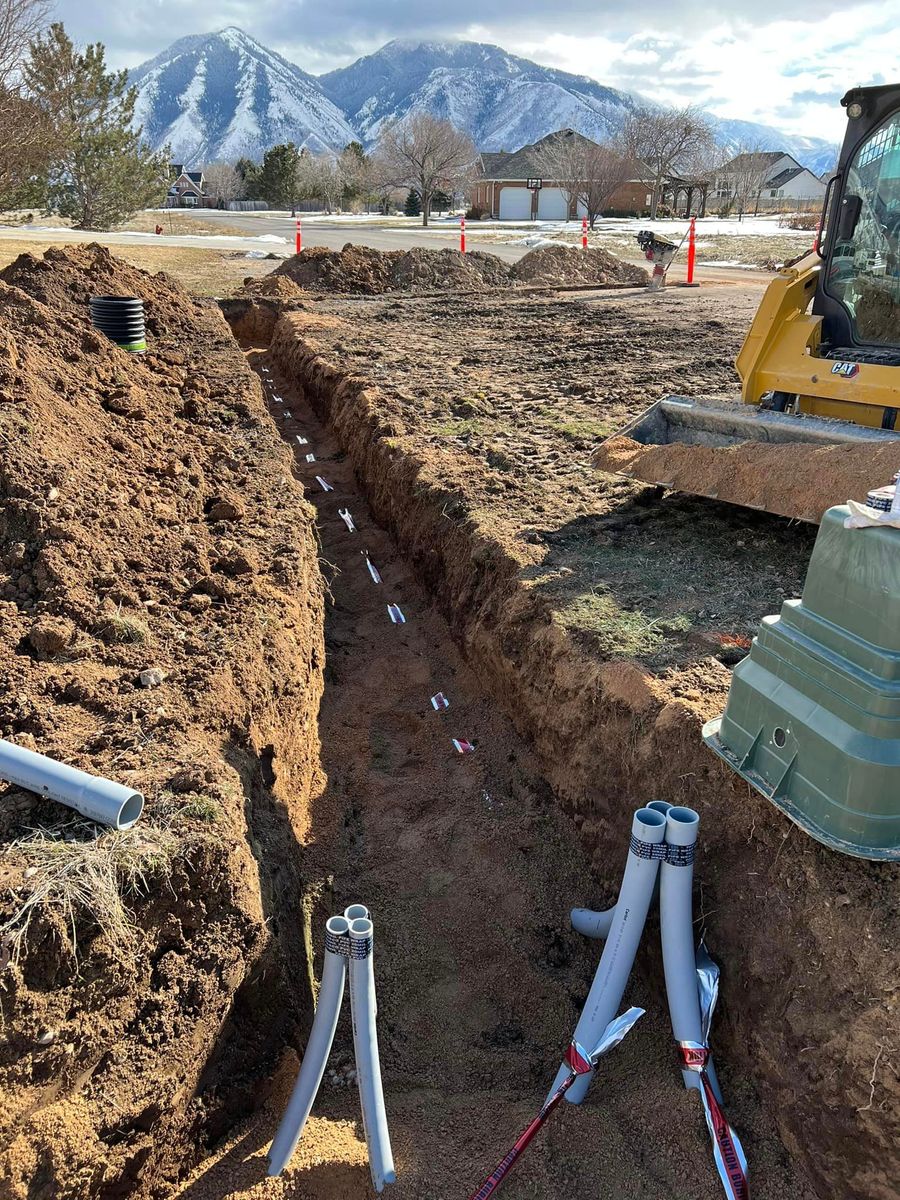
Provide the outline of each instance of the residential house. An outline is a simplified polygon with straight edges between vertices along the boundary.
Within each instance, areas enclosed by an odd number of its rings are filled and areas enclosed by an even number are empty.
[[[172,181],[167,194],[166,207],[170,208],[187,207],[200,207],[204,205],[205,189],[205,181],[202,171],[186,171],[182,164],[176,164],[171,167]]]
[[[794,207],[807,208],[819,206],[825,196],[826,183],[788,154],[780,150],[739,154],[724,165],[717,174],[711,197],[720,207],[732,200],[742,187],[741,180],[746,184],[747,172],[759,175],[752,189],[754,193],[752,207],[762,209]]]
[[[547,152],[554,142],[562,138],[596,144],[571,129],[562,129],[514,152],[484,152],[480,155],[477,179],[471,191],[471,205],[493,219],[512,220],[566,220],[584,216],[584,207],[572,200],[563,180],[545,177]],[[635,163],[633,179],[623,185],[611,199],[609,209],[639,215],[648,211],[652,199],[647,170]]]

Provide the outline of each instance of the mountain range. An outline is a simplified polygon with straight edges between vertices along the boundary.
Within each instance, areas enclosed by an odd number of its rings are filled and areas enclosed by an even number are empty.
[[[174,159],[191,166],[245,155],[258,160],[268,146],[289,140],[318,152],[341,148],[354,139],[373,146],[385,125],[419,111],[450,120],[468,133],[480,150],[514,150],[564,126],[599,140],[617,132],[628,114],[644,101],[591,79],[535,64],[492,45],[471,42],[395,41],[347,66],[316,77],[305,72],[235,27],[217,33],[184,37],[131,73],[130,80],[138,89],[136,116],[152,146],[170,145]],[[708,115],[723,149],[749,146],[786,151],[817,174],[832,167],[838,148],[822,138],[790,136],[770,126]]]

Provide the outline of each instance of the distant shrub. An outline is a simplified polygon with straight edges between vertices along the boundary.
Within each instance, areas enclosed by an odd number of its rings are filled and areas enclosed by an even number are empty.
[[[479,205],[472,205],[466,210],[465,214],[466,220],[481,220],[488,216],[488,213],[486,209]]]
[[[800,231],[817,231],[821,219],[820,214],[812,213],[807,213],[797,214],[795,213],[782,216],[779,221],[780,226],[788,229]]]

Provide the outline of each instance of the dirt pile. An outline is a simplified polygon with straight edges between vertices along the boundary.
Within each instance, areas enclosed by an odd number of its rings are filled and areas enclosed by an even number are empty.
[[[603,444],[594,455],[594,463],[603,470],[616,472],[652,483],[661,483],[676,490],[712,497],[818,523],[825,509],[853,498],[864,503],[868,489],[890,483],[900,466],[900,445],[888,446],[845,445],[817,446],[800,443],[782,444],[746,443],[729,447],[673,444],[660,446],[644,446],[626,437],[616,437]]]
[[[5,1024],[0,1059],[0,1192],[11,1200],[165,1190],[165,1181],[194,1160],[197,1145],[228,1127],[235,1110],[252,1103],[258,1064],[282,1050],[275,1013],[307,1004],[297,859],[307,797],[318,765],[314,720],[321,684],[321,596],[310,510],[292,478],[291,461],[265,412],[260,391],[215,303],[195,300],[165,275],[150,277],[91,245],[20,257],[0,275],[0,736],[134,786],[147,796],[145,815],[132,832],[101,834],[59,806],[0,783],[0,1002]],[[95,293],[144,297],[150,350],[130,357],[90,327],[87,300]],[[267,922],[275,875],[297,904],[278,954]]]
[[[644,269],[632,266],[597,248],[585,252],[568,246],[551,246],[532,251],[513,266],[495,255],[480,251],[436,250],[415,248],[408,251],[381,251],[348,243],[340,252],[314,247],[285,260],[268,278],[247,281],[240,296],[275,296],[289,300],[295,296],[281,284],[272,284],[270,280],[284,278],[303,290],[374,295],[400,291],[477,291],[509,287],[521,284],[552,287],[618,284],[646,285],[649,278]]]
[[[646,286],[649,282],[649,273],[642,268],[622,261],[603,249],[578,247],[560,244],[540,247],[529,252],[514,265],[513,274],[516,281],[533,285],[566,286],[620,284]]]

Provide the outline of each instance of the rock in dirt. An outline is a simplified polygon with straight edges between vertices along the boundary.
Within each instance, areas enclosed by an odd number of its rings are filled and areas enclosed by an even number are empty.
[[[40,654],[46,656],[56,655],[62,651],[71,643],[75,636],[76,629],[73,622],[61,617],[48,617],[39,618],[32,627],[28,636],[31,646]]]
[[[140,684],[145,688],[150,688],[160,686],[164,681],[166,677],[165,672],[161,669],[157,667],[142,670],[139,675]]]

